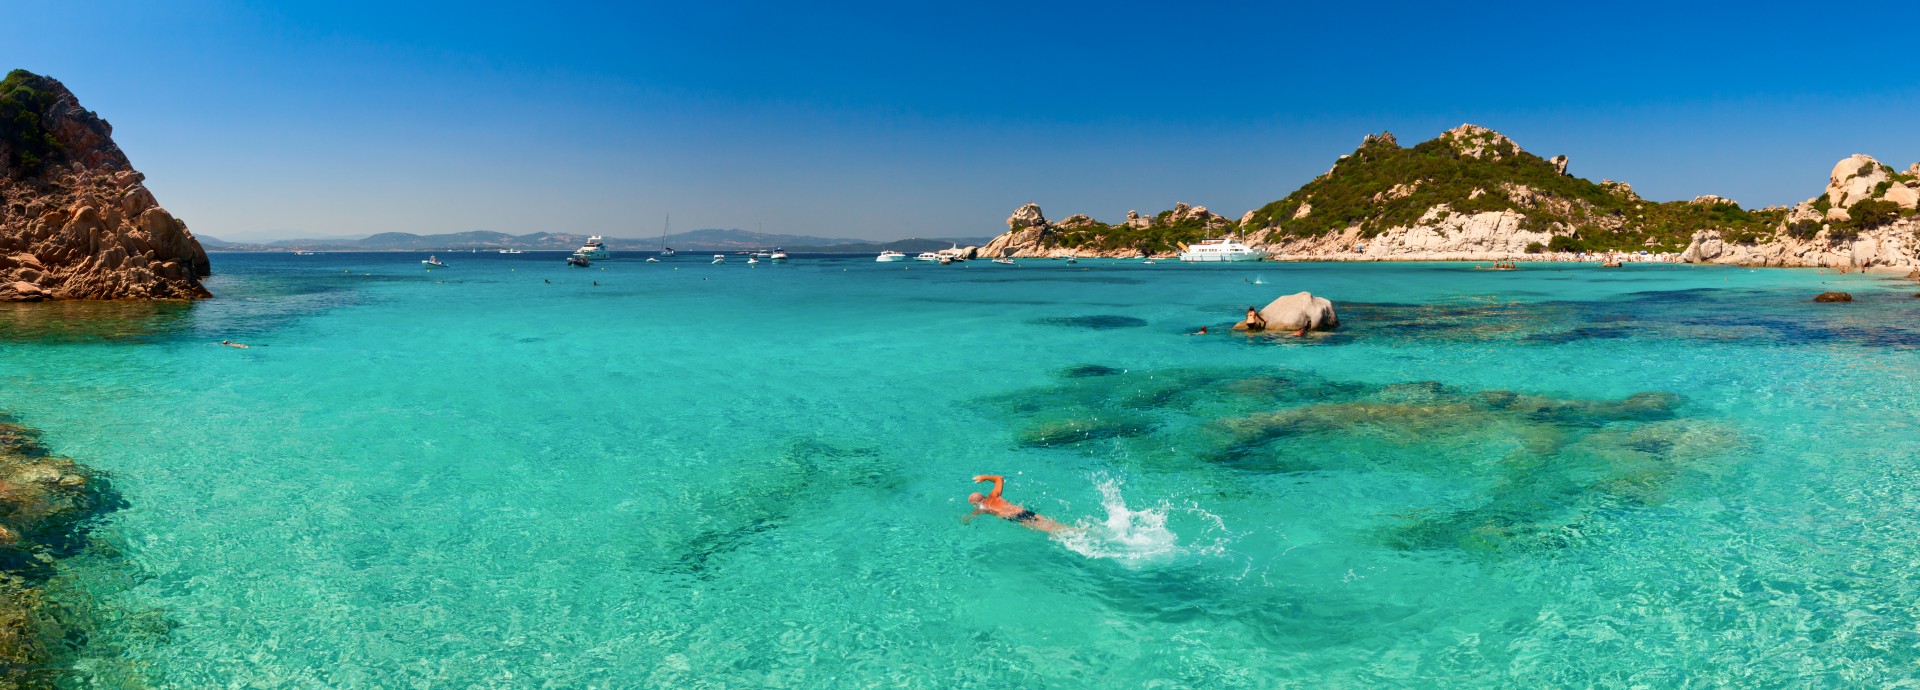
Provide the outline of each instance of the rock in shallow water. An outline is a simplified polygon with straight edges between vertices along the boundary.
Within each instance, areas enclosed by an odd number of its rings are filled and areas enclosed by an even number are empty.
[[[1062,326],[1095,330],[1103,330],[1144,327],[1148,325],[1147,321],[1138,318],[1120,315],[1086,315],[1087,316],[1051,317],[1039,319],[1032,322],[1037,324]]]
[[[1853,297],[1849,293],[1836,291],[1828,291],[1816,296],[1813,301],[1820,303],[1849,302],[1853,301]]]

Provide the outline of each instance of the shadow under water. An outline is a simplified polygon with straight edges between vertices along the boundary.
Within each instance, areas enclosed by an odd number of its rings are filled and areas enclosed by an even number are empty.
[[[1192,475],[1202,484],[1217,484],[1219,472],[1244,476],[1380,473],[1425,476],[1452,487],[1377,536],[1384,545],[1400,549],[1460,549],[1481,553],[1565,546],[1577,542],[1581,523],[1597,512],[1662,504],[1697,481],[1715,476],[1742,440],[1728,427],[1682,415],[1684,400],[1669,392],[1642,392],[1616,400],[1562,398],[1505,390],[1468,390],[1429,381],[1382,385],[1338,381],[1295,370],[1232,367],[1137,370],[1100,376],[1078,376],[1074,366],[1052,385],[985,398],[984,402],[1014,416],[1013,441],[1026,447],[1076,449],[1103,457],[1120,457],[1134,470]]]
[[[70,559],[97,556],[90,528],[99,517],[125,505],[105,475],[52,453],[39,442],[38,434],[0,414],[0,687],[58,687],[81,674],[75,667],[100,621],[117,617],[109,613],[102,598],[73,587],[73,580],[63,577]],[[125,674],[118,686],[137,685],[137,674]]]

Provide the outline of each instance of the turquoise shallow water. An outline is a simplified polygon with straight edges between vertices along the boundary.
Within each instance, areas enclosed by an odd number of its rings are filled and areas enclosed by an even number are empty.
[[[97,626],[72,675],[168,687],[1069,687],[1889,685],[1909,680],[1920,661],[1920,491],[1915,485],[1920,379],[1920,305],[1909,282],[1801,271],[1654,266],[1477,272],[1458,265],[1032,263],[947,267],[804,258],[787,265],[604,262],[604,270],[566,270],[555,254],[447,256],[452,268],[427,272],[413,255],[219,255],[205,304],[0,306],[0,407],[43,431],[49,447],[111,473],[127,504],[94,527],[97,550],[64,566],[62,597],[90,600]],[[1348,326],[1328,338],[1266,340],[1221,334],[1243,308],[1301,288],[1335,299]],[[972,474],[1006,473],[1009,498],[1083,530],[1054,539],[993,519],[961,525]],[[1811,304],[1811,295],[1834,286],[1857,295],[1853,304]]]

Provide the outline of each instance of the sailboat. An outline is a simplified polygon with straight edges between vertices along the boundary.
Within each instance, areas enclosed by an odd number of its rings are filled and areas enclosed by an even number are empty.
[[[670,213],[666,217],[666,221],[663,226],[662,239],[662,249],[658,254],[662,257],[674,257],[677,253],[675,250],[665,245],[666,238],[670,227]]]

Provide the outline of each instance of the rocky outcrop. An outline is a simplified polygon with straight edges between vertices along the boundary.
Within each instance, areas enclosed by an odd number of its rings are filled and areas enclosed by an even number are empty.
[[[1829,267],[1908,269],[1920,263],[1920,243],[1916,243],[1916,233],[1920,233],[1920,223],[1908,219],[1846,238],[1837,238],[1825,230],[1813,237],[1801,238],[1783,234],[1764,242],[1746,243],[1725,241],[1717,230],[1699,233],[1681,255],[1682,262],[1767,267]]]
[[[1056,223],[1049,222],[1037,204],[1030,202],[1015,210],[1007,221],[1007,232],[995,238],[979,250],[979,255],[994,258],[1061,258],[1069,256],[1119,258],[1140,256],[1144,251],[1140,247],[1131,245],[1104,249],[1096,247],[1063,244],[1061,234],[1067,231],[1082,231],[1098,235],[1104,232],[1147,229],[1156,227],[1177,226],[1224,232],[1238,223],[1202,207],[1179,202],[1170,210],[1154,216],[1143,216],[1136,211],[1129,211],[1126,220],[1118,225],[1106,225],[1084,214],[1076,214]],[[1144,252],[1150,256],[1165,257],[1177,254],[1178,249]]]
[[[1852,302],[1853,298],[1850,293],[1835,291],[1828,291],[1817,295],[1812,301],[1820,303]]]
[[[1551,243],[1553,233],[1523,228],[1524,216],[1513,212],[1457,213],[1443,205],[1433,209],[1414,226],[1390,229],[1368,239],[1356,228],[1337,234],[1302,238],[1266,231],[1248,236],[1252,243],[1267,250],[1272,258],[1280,260],[1437,261],[1487,261],[1527,259],[1529,245]]]
[[[1261,324],[1251,324],[1245,319],[1232,328],[1237,331],[1255,330],[1278,331],[1323,331],[1336,329],[1339,324],[1332,303],[1328,300],[1303,291],[1295,294],[1281,296],[1259,310]]]
[[[1731,242],[1721,231],[1710,230],[1697,233],[1681,257],[1686,262],[1762,266],[1875,268],[1912,269],[1920,264],[1920,218],[1912,214],[1920,200],[1920,163],[1901,174],[1867,155],[1855,154],[1838,162],[1832,170],[1827,188],[1819,195],[1794,206],[1770,237]],[[1875,206],[1888,213],[1886,220],[1863,227],[1865,220],[1852,218],[1855,209],[1866,211]]]
[[[0,83],[0,301],[35,301],[49,299],[187,299],[211,296],[198,279],[210,274],[208,256],[184,224],[161,207],[119,147],[112,142],[110,124],[80,106],[73,94],[56,80],[16,70]]]

